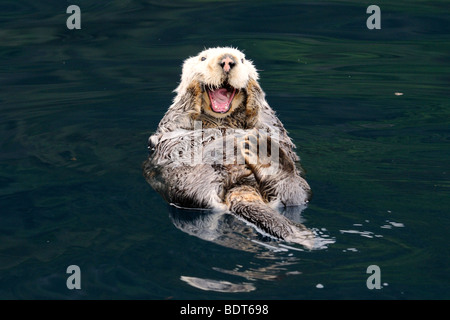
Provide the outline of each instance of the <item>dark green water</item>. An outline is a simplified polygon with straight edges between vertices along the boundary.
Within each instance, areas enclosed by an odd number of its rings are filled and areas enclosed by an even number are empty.
[[[377,1],[381,9],[381,30],[368,30],[366,8],[373,3],[366,1],[293,2],[175,1],[166,4],[156,1],[32,1],[2,0],[0,8],[0,299],[450,299],[448,232],[449,228],[450,188],[450,4],[446,1]],[[307,251],[258,236],[233,217],[220,217],[220,227],[213,236],[200,229],[188,229],[196,219],[215,219],[206,213],[178,211],[170,208],[142,177],[141,166],[147,155],[146,142],[173,99],[183,60],[206,47],[232,45],[244,51],[260,70],[261,84],[269,100],[295,141],[315,197],[302,214],[304,224],[329,242],[321,249]],[[72,3],[81,7],[81,30],[66,29],[66,8]],[[77,264],[81,271],[81,290],[68,290],[66,267]],[[380,267],[382,288],[369,290],[366,285],[368,265]],[[201,283],[221,284],[241,292],[206,291],[189,284],[194,279]]]

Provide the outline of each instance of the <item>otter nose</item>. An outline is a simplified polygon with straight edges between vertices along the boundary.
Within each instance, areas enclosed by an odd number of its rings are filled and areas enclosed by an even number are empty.
[[[230,56],[226,56],[221,60],[220,65],[225,72],[227,73],[234,67],[235,63],[235,62]]]

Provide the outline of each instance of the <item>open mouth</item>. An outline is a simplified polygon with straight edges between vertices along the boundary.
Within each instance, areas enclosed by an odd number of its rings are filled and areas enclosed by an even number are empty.
[[[211,107],[212,110],[217,113],[225,113],[230,110],[232,101],[236,93],[236,89],[228,85],[226,85],[213,90],[208,88],[207,90],[210,101]]]

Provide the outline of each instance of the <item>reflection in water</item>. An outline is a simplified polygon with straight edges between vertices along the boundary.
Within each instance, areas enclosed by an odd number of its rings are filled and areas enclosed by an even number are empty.
[[[252,291],[256,289],[252,284],[248,283],[242,283],[236,284],[226,281],[220,281],[208,279],[203,279],[194,277],[182,276],[181,275],[181,279],[194,287],[204,290],[210,291],[225,292],[248,292]]]
[[[263,262],[260,266],[246,268],[238,264],[234,269],[230,270],[219,267],[213,267],[213,270],[230,275],[242,277],[248,281],[263,280],[276,280],[287,274],[301,274],[301,271],[289,271],[285,268],[299,263],[299,258],[290,252],[299,251],[322,249],[326,248],[328,244],[334,243],[334,239],[330,239],[323,235],[319,236],[317,231],[308,229],[299,223],[302,221],[301,213],[306,207],[288,207],[282,213],[308,231],[308,238],[303,247],[299,247],[287,244],[262,233],[253,226],[229,213],[225,212],[214,212],[210,210],[200,210],[186,209],[170,206],[169,214],[172,221],[177,228],[188,234],[217,244],[226,247],[252,253]],[[254,285],[246,282],[238,283],[232,283],[228,281],[205,279],[183,275],[180,279],[193,286],[203,290],[225,292],[247,292],[257,289]],[[313,235],[312,240],[309,235]]]
[[[179,229],[189,234],[204,240],[211,241],[217,244],[227,247],[250,252],[258,252],[263,247],[273,252],[286,251],[290,248],[294,250],[304,250],[302,249],[286,245],[282,241],[278,241],[263,232],[253,225],[236,217],[228,212],[216,212],[204,209],[186,209],[170,206],[170,217],[175,226]],[[305,240],[302,244],[305,249],[321,249],[330,243],[330,239],[326,239],[318,236],[314,231],[307,228],[301,223],[302,220],[301,213],[305,208],[305,206],[285,207],[281,213],[296,223],[297,226],[305,231]]]

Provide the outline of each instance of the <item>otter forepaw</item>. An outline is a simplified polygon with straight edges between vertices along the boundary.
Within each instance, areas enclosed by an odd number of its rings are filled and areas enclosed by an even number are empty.
[[[250,165],[250,166],[259,164],[258,163],[258,142],[259,140],[257,136],[251,133],[249,135],[248,133],[240,143],[240,147],[241,153],[245,160],[246,164]]]
[[[241,141],[240,148],[241,153],[247,165],[253,169],[251,170],[259,170],[270,167],[274,164],[277,164],[279,161],[279,156],[281,151],[278,144],[274,141],[266,134],[256,130],[253,131],[245,135]]]

